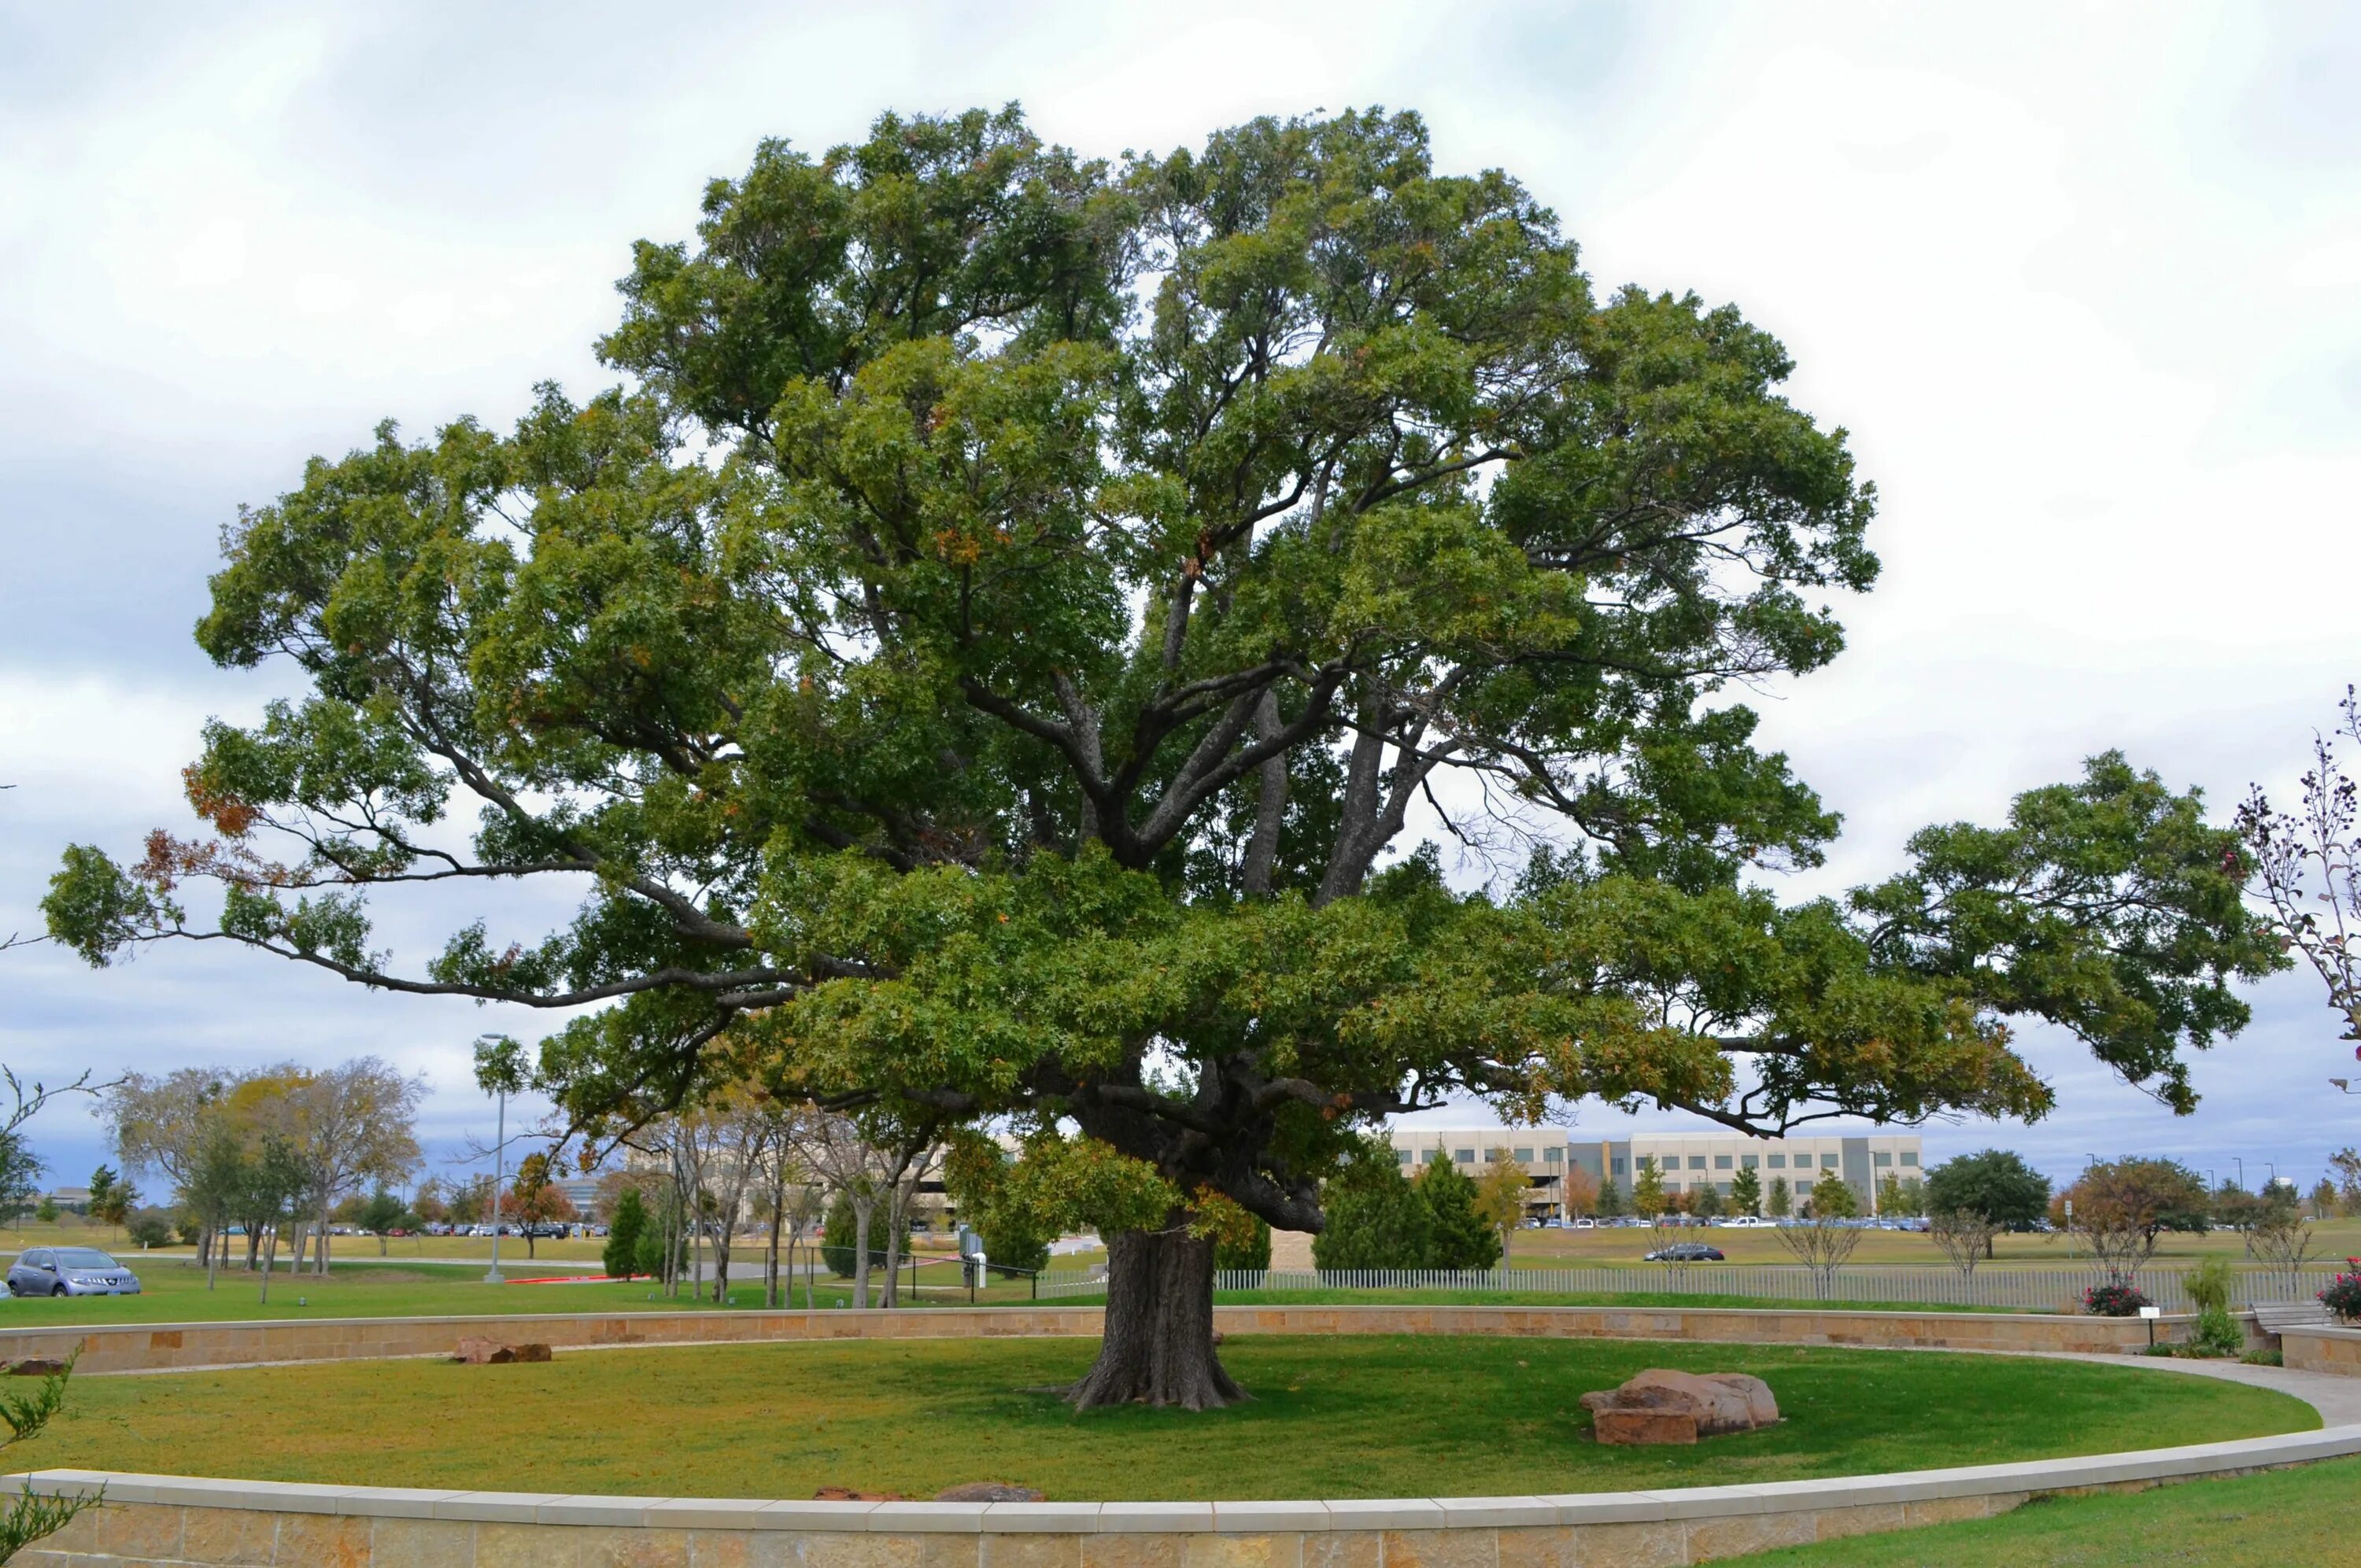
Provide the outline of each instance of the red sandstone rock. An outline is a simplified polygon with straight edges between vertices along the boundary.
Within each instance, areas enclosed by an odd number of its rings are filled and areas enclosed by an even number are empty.
[[[552,1348],[546,1343],[511,1344],[486,1338],[471,1336],[461,1339],[453,1358],[455,1362],[471,1365],[502,1365],[519,1363],[544,1363],[552,1360]]]
[[[1762,1379],[1733,1374],[1702,1376],[1665,1369],[1647,1369],[1636,1375],[1617,1389],[1586,1393],[1578,1401],[1594,1414],[1594,1426],[1602,1442],[1693,1442],[1698,1437],[1752,1431],[1780,1420],[1774,1398]],[[1693,1424],[1688,1437],[1608,1436],[1609,1417],[1646,1412],[1685,1416]],[[1618,1432],[1635,1433],[1651,1429],[1641,1421],[1618,1421]]]
[[[1695,1415],[1685,1411],[1647,1409],[1608,1409],[1594,1412],[1594,1430],[1597,1440],[1603,1444],[1624,1445],[1666,1444],[1694,1444],[1698,1442],[1698,1424]]]

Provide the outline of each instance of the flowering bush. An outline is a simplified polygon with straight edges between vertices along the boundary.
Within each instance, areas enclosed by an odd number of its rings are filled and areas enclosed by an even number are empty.
[[[2140,1309],[2153,1304],[2147,1297],[2135,1287],[2113,1283],[2086,1288],[2081,1299],[2084,1310],[2092,1315],[2117,1317],[2135,1317]]]
[[[2361,1322],[2361,1258],[2347,1258],[2348,1271],[2339,1274],[2330,1285],[2318,1293],[2318,1299],[2337,1317],[2348,1322]]]

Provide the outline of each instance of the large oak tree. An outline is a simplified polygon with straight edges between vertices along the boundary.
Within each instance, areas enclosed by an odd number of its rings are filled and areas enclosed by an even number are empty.
[[[1027,1142],[1016,1167],[969,1143],[961,1169],[998,1201],[1096,1219],[1113,1238],[1108,1333],[1077,1399],[1216,1404],[1236,1396],[1210,1344],[1211,1234],[1238,1211],[1317,1231],[1319,1183],[1382,1117],[1471,1090],[1528,1112],[1559,1096],[1653,1102],[1755,1132],[1833,1114],[2042,1113],[2050,1091],[2009,1046],[2009,1018],[2054,1021],[2180,1110],[2191,1102],[2182,1054],[2244,1023],[2230,981],[2279,961],[2240,905],[2238,851],[2186,795],[2105,754],[2078,781],[2023,796],[2004,827],[1929,828],[1901,874],[1849,900],[1783,905],[1749,870],[1815,863],[1838,824],[1729,690],[1817,670],[1842,645],[1830,598],[1871,587],[1872,501],[1842,438],[1784,399],[1785,352],[1733,310],[1675,294],[1595,291],[1553,217],[1505,172],[1438,173],[1416,116],[1373,113],[1239,126],[1189,151],[1099,163],[1040,143],[1015,112],[879,121],[866,140],[815,158],[766,142],[742,178],[710,184],[695,242],[638,246],[603,356],[623,384],[578,404],[551,387],[509,434],[462,419],[420,444],[391,429],[232,525],[199,642],[226,666],[291,661],[310,687],[254,727],[211,726],[187,790],[217,838],[154,837],[136,866],[75,847],[48,901],[52,930],[94,961],[158,939],[230,940],[377,988],[578,1009],[543,1046],[539,1070],[577,1128],[597,1135],[737,1075],[896,1127],[1017,1126]],[[577,883],[579,915],[547,934],[462,928],[423,970],[372,949],[364,891],[485,880]],[[1549,839],[1512,892],[1459,894],[1401,840],[1421,802],[1471,840]],[[179,889],[200,876],[225,888],[217,923],[191,916]]]

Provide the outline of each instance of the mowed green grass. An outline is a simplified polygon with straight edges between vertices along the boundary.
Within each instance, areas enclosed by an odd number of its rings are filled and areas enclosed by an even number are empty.
[[[1075,1415],[1054,1391],[1080,1376],[1096,1352],[1095,1340],[759,1345],[564,1353],[552,1364],[485,1367],[403,1361],[79,1379],[49,1431],[11,1452],[11,1464],[318,1482],[580,1493],[798,1497],[832,1484],[924,1497],[961,1481],[1015,1480],[1062,1500],[1498,1495],[1751,1482],[2094,1453],[2312,1429],[2312,1408],[2268,1390],[2131,1367],[1934,1354],[1490,1338],[1254,1336],[1232,1340],[1222,1354],[1253,1401],[1204,1414],[1128,1407]],[[1758,1374],[1770,1383],[1787,1419],[1776,1428],[1684,1448],[1608,1448],[1592,1442],[1577,1397],[1653,1365]]]
[[[327,1277],[274,1273],[264,1302],[259,1275],[223,1270],[209,1291],[203,1271],[183,1260],[126,1258],[142,1281],[141,1296],[0,1299],[0,1327],[379,1316],[423,1316],[715,1309],[711,1298],[667,1297],[652,1282],[487,1286],[474,1265],[339,1264]],[[1931,1309],[1909,1303],[1811,1302],[1693,1292],[1641,1289],[1616,1293],[1326,1290],[1223,1293],[1216,1300],[1230,1304],[1595,1305],[1634,1308],[1763,1308],[1883,1310],[2006,1310],[2010,1309]],[[923,1289],[913,1299],[905,1275],[904,1304],[937,1308],[970,1306],[950,1268],[922,1273]],[[1026,1280],[999,1279],[974,1298],[981,1306],[1026,1306],[1034,1302]],[[758,1261],[751,1270],[731,1272],[730,1307],[759,1310],[763,1302]],[[851,1305],[851,1283],[823,1275],[811,1292],[813,1306],[825,1310]],[[1052,1305],[1099,1306],[1104,1295],[1059,1297]],[[785,1306],[802,1308],[807,1297],[799,1283]],[[525,1272],[503,1266],[513,1281]],[[883,1283],[873,1277],[873,1302]]]
[[[336,1264],[326,1277],[275,1272],[263,1302],[260,1275],[233,1270],[219,1272],[214,1288],[207,1290],[203,1271],[183,1260],[137,1259],[136,1253],[126,1257],[142,1282],[142,1295],[121,1297],[0,1299],[0,1327],[344,1317],[554,1313],[631,1310],[715,1310],[711,1298],[666,1297],[654,1282],[487,1285],[478,1265]],[[741,1310],[761,1308],[763,1301],[759,1259],[750,1270],[732,1269],[729,1305]],[[916,1303],[928,1307],[968,1306],[968,1292],[950,1287],[956,1271],[944,1268],[922,1291]],[[977,1299],[990,1305],[1029,1305],[1029,1288],[1021,1281],[999,1281]],[[850,1304],[851,1285],[823,1275],[813,1293],[818,1308]],[[531,1271],[503,1262],[503,1271],[514,1281]],[[789,1304],[800,1309],[806,1297],[798,1285]],[[883,1282],[873,1277],[873,1301]]]
[[[2351,1568],[2361,1565],[2361,1460],[2346,1460],[2234,1478],[2174,1485],[2142,1492],[2037,1500],[1995,1519],[1843,1541],[1732,1559],[1732,1568]]]

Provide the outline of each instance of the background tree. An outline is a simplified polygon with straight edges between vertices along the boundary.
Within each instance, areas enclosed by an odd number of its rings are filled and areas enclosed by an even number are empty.
[[[1701,1219],[1711,1220],[1720,1217],[1726,1211],[1726,1202],[1716,1185],[1710,1182],[1701,1183],[1690,1196],[1689,1212]]]
[[[1477,1181],[1476,1210],[1499,1235],[1502,1258],[1508,1254],[1514,1230],[1524,1222],[1527,1200],[1532,1196],[1532,1181],[1521,1165],[1510,1157],[1507,1150],[1494,1150],[1488,1158],[1482,1177]]]
[[[1930,1212],[1975,1212],[1993,1222],[1995,1230],[2026,1230],[2046,1216],[2050,1206],[2051,1183],[2012,1151],[1991,1148],[1973,1154],[1957,1157],[1927,1170],[1925,1201]],[[1995,1255],[1988,1245],[1987,1258]]]
[[[1631,1205],[1633,1214],[1653,1223],[1666,1212],[1666,1196],[1663,1177],[1653,1157],[1642,1157],[1636,1164]]]
[[[1793,1213],[1792,1193],[1787,1179],[1784,1176],[1773,1176],[1765,1200],[1767,1215],[1776,1220],[1784,1220]]]
[[[105,1218],[100,1211],[113,1207],[113,1194],[117,1177],[115,1171],[103,1163],[93,1172],[88,1183],[89,1196],[84,1212],[93,1220],[111,1226],[119,1224],[122,1209],[115,1209],[115,1218]]]
[[[637,1272],[638,1252],[642,1235],[649,1222],[644,1200],[636,1187],[625,1187],[618,1196],[609,1223],[609,1233],[602,1249],[603,1272],[611,1277],[628,1279]]]
[[[2314,1220],[2329,1220],[2337,1217],[2339,1203],[2338,1187],[2333,1179],[2323,1176],[2315,1184],[2308,1199],[2312,1216]]]
[[[2052,1091],[2009,1047],[2009,1018],[2054,1022],[2179,1111],[2193,1104],[2184,1057],[2244,1024],[2232,982],[2286,961],[2240,901],[2238,847],[2186,795],[2104,752],[2075,782],[2020,796],[2004,826],[1922,831],[1902,874],[1843,898],[1784,907],[1747,872],[1819,861],[1837,822],[1727,691],[1822,667],[1843,645],[1831,598],[1872,586],[1871,494],[1844,444],[1784,397],[1788,356],[1737,312],[1675,293],[1594,293],[1556,220],[1505,172],[1438,172],[1415,115],[1358,113],[1235,126],[1196,148],[1100,164],[1039,142],[1014,112],[880,119],[867,141],[816,159],[766,141],[742,179],[710,185],[696,243],[640,245],[603,356],[630,384],[577,403],[549,388],[511,434],[463,420],[414,444],[392,428],[231,525],[199,643],[225,666],[288,660],[309,688],[249,727],[209,725],[186,790],[214,837],[154,836],[135,865],[71,845],[43,904],[51,933],[95,963],[148,940],[228,939],[385,992],[460,996],[557,1010],[541,1068],[571,1126],[594,1140],[690,1100],[715,1047],[763,1059],[766,1089],[896,1120],[1002,1118],[1108,1148],[1138,1170],[1106,1185],[1110,1332],[1077,1400],[1210,1405],[1231,1397],[1212,1349],[1210,1193],[1285,1228],[1319,1231],[1318,1190],[1358,1133],[1467,1091],[1521,1112],[1596,1092],[1769,1134],[1828,1115],[2044,1114]],[[577,886],[585,907],[554,930],[514,940],[471,922],[415,969],[374,948],[368,893],[489,880]],[[1377,872],[1420,801],[1466,801],[1444,827],[1554,844],[1508,898],[1452,893],[1431,855]]]
[[[1905,1215],[1907,1200],[1904,1197],[1900,1177],[1894,1173],[1889,1172],[1878,1179],[1876,1184],[1874,1212],[1881,1216]]]
[[[2180,1163],[2163,1159],[2129,1157],[2089,1165],[2062,1195],[2073,1203],[2074,1219],[2112,1285],[2132,1287],[2138,1270],[2153,1258],[2161,1234],[2169,1229],[2203,1233],[2210,1225],[2208,1196],[2199,1177]]]
[[[1620,1217],[1626,1211],[1623,1196],[1610,1176],[1600,1183],[1596,1204],[1596,1212],[1598,1218],[1605,1219]]]
[[[1372,1140],[1359,1146],[1339,1174],[1331,1179],[1323,1199],[1326,1223],[1312,1242],[1315,1267],[1324,1272],[1431,1268],[1435,1252],[1433,1212],[1409,1179],[1389,1147]]]
[[[1481,1207],[1477,1183],[1438,1152],[1421,1170],[1413,1184],[1432,1218],[1432,1248],[1426,1266],[1444,1270],[1466,1271],[1489,1269],[1500,1261],[1503,1255],[1501,1236]]]
[[[1809,1214],[1814,1219],[1849,1219],[1859,1215],[1861,1207],[1859,1198],[1853,1188],[1833,1170],[1823,1170],[1808,1192]]]
[[[54,1224],[59,1222],[61,1211],[53,1195],[44,1193],[39,1195],[35,1212],[35,1219],[42,1224]]]
[[[1744,1167],[1738,1171],[1732,1181],[1731,1208],[1740,1215],[1759,1217],[1762,1213],[1763,1191],[1759,1171],[1753,1167]]]
[[[1583,1166],[1568,1163],[1560,1179],[1560,1192],[1563,1212],[1567,1216],[1589,1216],[1597,1212],[1600,1192],[1600,1184]]]
[[[2266,1205],[2247,1233],[2246,1253],[2291,1296],[2303,1293],[2302,1270],[2317,1257],[2312,1246],[2314,1232],[2293,1205]]]
[[[519,1160],[516,1175],[501,1206],[504,1217],[517,1222],[527,1243],[529,1260],[534,1258],[537,1234],[543,1227],[569,1222],[577,1217],[573,1204],[555,1184],[553,1165],[546,1151],[533,1151]]]
[[[1786,1252],[1807,1269],[1817,1298],[1825,1299],[1830,1297],[1835,1272],[1849,1260],[1865,1232],[1861,1227],[1847,1223],[1857,1206],[1852,1190],[1832,1171],[1824,1173],[1808,1192],[1808,1217],[1799,1222],[1780,1225],[1775,1236]]]
[[[2348,1146],[2328,1157],[2330,1168],[2337,1181],[2340,1201],[2347,1215],[2361,1216],[2361,1149]]]
[[[137,1210],[126,1217],[125,1227],[128,1240],[144,1251],[170,1245],[173,1239],[175,1227],[171,1214],[161,1208],[148,1207]]]
[[[357,1219],[358,1228],[380,1241],[380,1256],[388,1255],[389,1238],[393,1230],[409,1228],[406,1223],[416,1219],[401,1197],[386,1187],[379,1186],[361,1204]]]
[[[2361,1041],[2361,787],[2345,770],[2338,753],[2345,742],[2361,744],[2361,697],[2349,685],[2334,729],[2314,736],[2312,766],[2300,778],[2300,806],[2293,814],[2277,811],[2259,784],[2251,785],[2236,821],[2254,867],[2254,884],[2277,933],[2312,967],[2326,990],[2329,1005],[2344,1019],[2344,1039]]]
[[[1969,1210],[1937,1211],[1931,1217],[1930,1234],[1935,1244],[1967,1279],[1971,1277],[1977,1264],[1992,1254],[1993,1234],[2000,1228],[1994,1221],[1980,1212]]]

